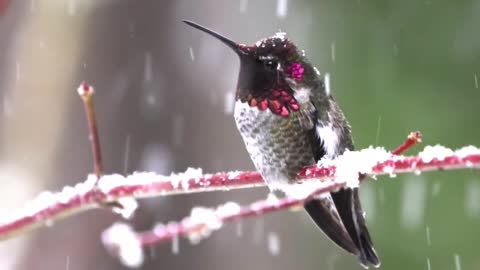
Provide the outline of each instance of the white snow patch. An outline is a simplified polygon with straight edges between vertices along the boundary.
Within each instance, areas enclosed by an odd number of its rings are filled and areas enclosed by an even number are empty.
[[[57,199],[59,203],[63,204],[67,204],[71,199],[72,198],[77,194],[77,190],[73,187],[69,186],[65,186],[62,190],[58,195]]]
[[[109,174],[111,175],[106,175],[102,176],[99,181],[97,186],[103,193],[107,193],[111,190],[121,185],[128,185],[127,178],[119,174]],[[135,175],[135,173],[131,175]],[[94,174],[93,177],[95,177]]]
[[[122,197],[124,198],[120,198],[116,199],[116,203],[120,204],[120,207],[113,207],[112,210],[114,212],[121,215],[124,219],[128,219],[132,218],[135,211],[138,207],[138,201],[131,197]]]
[[[384,166],[383,168],[383,172],[387,173],[392,177],[394,177],[395,176],[394,171],[394,167],[390,166],[386,165],[388,166]]]
[[[0,224],[5,224],[26,216],[34,216],[40,212],[58,204],[66,204],[77,197],[82,196],[87,192],[93,189],[97,178],[93,175],[89,175],[86,181],[79,183],[72,187],[68,186],[63,187],[61,192],[56,192],[44,191],[31,201],[27,201],[22,208],[9,210],[5,209],[1,209],[2,214],[0,216]],[[52,220],[45,220],[44,222],[48,225],[52,225]]]
[[[440,161],[444,160],[446,157],[451,156],[455,153],[450,149],[440,145],[436,145],[434,146],[426,146],[423,151],[418,154],[421,159],[425,162],[430,162],[434,159],[436,158]]]
[[[228,202],[219,206],[215,209],[211,208],[199,207],[195,207],[191,210],[191,214],[188,218],[188,223],[191,225],[199,224],[206,225],[199,230],[189,233],[188,236],[189,239],[192,244],[198,244],[201,240],[210,236],[212,232],[221,228],[223,224],[222,218],[238,214],[241,210],[241,207],[236,203],[232,202]]]
[[[280,32],[276,32],[274,36],[273,37],[273,38],[277,38],[281,40],[282,41],[284,41],[285,40],[287,35],[286,32],[278,31]]]
[[[206,225],[202,229],[189,233],[188,236],[189,239],[192,244],[197,244],[203,239],[208,237],[211,235],[212,231],[220,229],[223,223],[212,208],[198,207],[194,207],[191,211],[191,213],[189,217],[188,222],[192,224],[201,224]]]
[[[121,175],[117,174],[106,175],[101,178],[97,186],[103,191],[101,192],[107,193],[116,188],[120,186],[127,186],[131,185],[135,186],[140,185],[145,185],[152,184],[160,182],[170,182],[174,188],[182,188],[186,190],[189,186],[188,182],[193,178],[196,182],[203,176],[202,169],[198,168],[188,168],[185,172],[181,173],[173,173],[167,176],[161,175],[151,172],[135,172],[125,177]]]
[[[228,172],[228,178],[230,179],[234,179],[238,177],[242,172],[243,171],[230,171],[232,172]]]
[[[335,175],[335,182],[340,183],[346,183],[346,186],[351,188],[358,187],[359,183],[359,174],[372,174],[372,168],[379,163],[392,158],[392,154],[381,147],[374,148],[370,147],[359,151],[347,151],[333,160],[326,157],[320,160],[316,165],[327,167],[332,166],[336,166]],[[269,184],[273,190],[280,190],[284,192],[289,196],[296,199],[303,199],[309,196],[314,191],[330,185],[331,181],[318,181],[311,180],[300,183],[293,184],[277,183],[273,183]]]
[[[474,146],[470,145],[462,148],[455,151],[455,154],[461,158],[464,158],[470,155],[479,155],[480,153],[480,149]]]
[[[137,238],[133,229],[129,225],[122,223],[115,223],[109,228],[103,232],[101,236],[102,242],[108,249],[111,253],[119,258],[124,265],[134,268],[139,267],[143,264],[144,256],[141,244]]]
[[[358,179],[358,174],[372,174],[372,168],[379,163],[392,158],[391,153],[387,151],[382,147],[371,147],[357,151],[347,151],[336,159],[332,161],[325,159],[320,160],[318,164],[321,165],[336,165],[336,178],[346,181],[348,187],[358,187],[359,182]]]
[[[163,235],[165,231],[166,225],[162,223],[156,223],[153,227],[152,231],[153,233],[154,234],[158,236],[162,236]]]
[[[223,217],[229,216],[237,214],[241,211],[241,206],[238,204],[234,202],[228,202],[224,204],[219,206],[218,207],[216,211],[216,215]]]
[[[171,174],[169,178],[171,178],[172,185],[176,188],[181,187],[184,189],[188,190],[189,186],[189,180],[194,179],[195,179],[195,182],[199,182],[198,181],[202,176],[203,172],[201,168],[196,168],[198,169],[192,168],[188,168],[184,173],[176,174]]]

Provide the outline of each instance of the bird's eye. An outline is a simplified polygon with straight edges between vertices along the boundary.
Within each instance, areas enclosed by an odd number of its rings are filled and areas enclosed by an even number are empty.
[[[265,61],[264,64],[267,69],[272,70],[276,70],[277,68],[277,62],[273,60],[267,60],[269,61]]]

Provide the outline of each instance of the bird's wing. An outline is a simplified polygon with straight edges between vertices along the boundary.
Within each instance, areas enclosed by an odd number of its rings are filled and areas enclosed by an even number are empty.
[[[345,226],[332,197],[330,194],[325,194],[320,198],[311,200],[305,204],[305,209],[317,226],[336,244],[348,252],[357,255],[361,254]],[[321,139],[317,134],[316,130],[316,126],[318,122],[318,112],[312,101],[301,104],[301,109],[299,113],[300,121],[307,135],[315,161],[320,160],[326,153],[323,141]]]
[[[348,232],[350,239],[354,245],[361,264],[366,267],[370,264],[376,267],[380,266],[380,262],[373,247],[364,217],[364,213],[362,209],[358,193],[358,188],[346,188],[330,194],[332,196],[336,212],[340,215],[344,229]],[[326,96],[319,91],[325,91],[323,81],[320,81],[318,86],[311,90],[311,94],[312,106],[316,109],[311,111],[310,117],[314,120],[314,136],[310,136],[312,141],[312,151],[317,162],[327,153],[327,147],[322,139],[320,134],[317,134],[317,126],[321,124],[323,115],[320,114],[320,106],[334,106],[338,111],[339,122],[344,122],[344,125],[340,128],[344,128],[344,132],[349,134],[342,134],[347,137],[343,139],[343,146],[337,148],[336,154],[342,154],[345,149],[354,150],[349,127],[337,104],[329,101],[333,101],[333,97],[328,97],[328,102],[321,99]],[[326,111],[323,107],[321,111]]]

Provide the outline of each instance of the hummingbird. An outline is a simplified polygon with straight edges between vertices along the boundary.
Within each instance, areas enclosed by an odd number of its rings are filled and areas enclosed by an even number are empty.
[[[240,67],[234,111],[234,119],[251,159],[271,190],[280,190],[288,196],[296,196],[297,192],[296,175],[302,168],[316,164],[322,158],[333,159],[347,150],[353,150],[353,143],[350,126],[338,104],[333,97],[325,78],[309,61],[301,50],[282,32],[260,40],[253,45],[240,44],[216,32],[194,22],[184,20],[183,22],[214,37],[230,48],[240,57]],[[304,208],[314,222],[333,242],[346,251],[358,257],[360,265],[366,268],[370,266],[379,267],[380,263],[367,228],[359,197],[358,188],[347,188],[319,196],[305,203]]]

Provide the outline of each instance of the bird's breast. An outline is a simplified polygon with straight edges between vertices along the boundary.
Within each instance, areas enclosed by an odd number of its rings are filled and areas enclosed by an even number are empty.
[[[242,137],[248,152],[255,166],[262,174],[269,185],[278,184],[285,184],[294,180],[296,175],[300,169],[306,166],[314,164],[314,160],[308,134],[302,126],[296,112],[291,113],[289,117],[284,117],[274,114],[268,110],[261,110],[256,107],[249,106],[246,102],[236,101],[234,116],[237,127]]]

